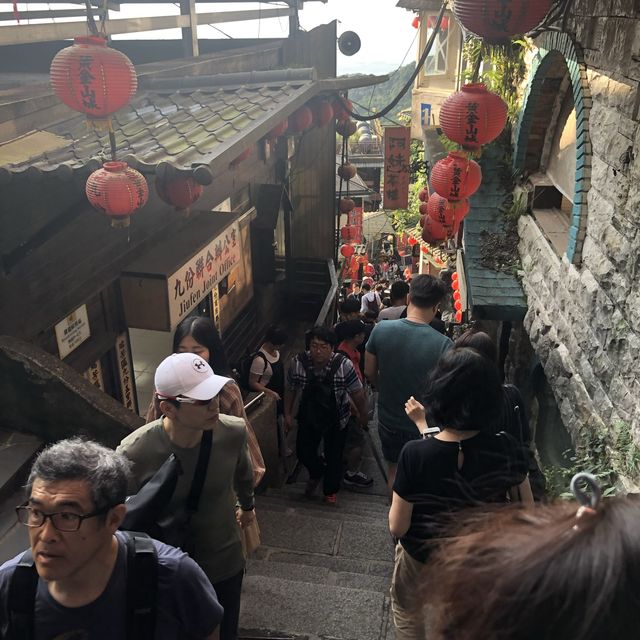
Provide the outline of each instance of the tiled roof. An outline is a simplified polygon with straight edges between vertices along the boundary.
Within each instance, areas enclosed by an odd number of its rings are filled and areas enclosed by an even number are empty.
[[[223,151],[234,146],[234,142],[244,142],[244,147],[237,149],[236,156],[256,140],[250,140],[247,135],[260,125],[273,121],[273,127],[313,93],[314,81],[307,80],[266,86],[260,84],[195,90],[188,93],[182,91],[166,95],[150,91],[137,96],[131,103],[116,113],[113,120],[118,157],[127,161],[141,170],[153,170],[159,162],[165,162],[180,170],[190,170],[196,165],[209,165],[212,159]],[[56,171],[63,167],[76,171],[109,159],[109,139],[105,132],[99,132],[87,127],[83,115],[73,113],[69,119],[47,128],[48,132],[66,140],[64,146],[3,166],[15,174],[33,167],[44,172]],[[0,145],[0,162],[2,162],[2,145]]]
[[[159,83],[138,94],[131,103],[115,114],[113,124],[117,147],[117,157],[144,172],[159,172],[165,169],[190,172],[197,167],[206,167],[213,173],[224,168],[248,147],[254,144],[274,127],[315,95],[323,91],[335,91],[343,86],[346,80],[317,80],[312,69],[306,70],[282,70],[279,81],[273,72],[265,72],[261,82],[259,73],[232,74],[233,85],[223,76],[189,78],[194,81],[174,91]],[[49,144],[44,153],[39,140],[31,139],[33,133],[0,146],[0,178],[7,179],[27,171],[69,175],[73,172],[93,170],[110,158],[108,134],[88,128],[83,115],[69,111],[69,117],[58,123],[38,130],[36,134],[48,133],[56,144]],[[349,79],[348,85],[373,84],[385,80],[381,78]],[[242,83],[236,81],[243,77],[251,81]]]
[[[479,162],[482,166],[483,178],[481,188],[471,199],[471,211],[464,221],[464,260],[470,306],[482,317],[490,319],[519,321],[523,319],[527,309],[526,299],[521,286],[515,275],[496,271],[483,266],[481,261],[482,231],[501,233],[503,229],[501,208],[508,196],[500,183],[496,154],[488,146]]]

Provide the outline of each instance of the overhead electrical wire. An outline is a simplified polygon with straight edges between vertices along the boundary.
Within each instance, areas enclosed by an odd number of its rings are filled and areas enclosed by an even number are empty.
[[[377,119],[383,117],[393,109],[400,101],[405,94],[412,86],[427,58],[439,33],[442,20],[448,3],[444,2],[439,13],[432,33],[419,60],[413,73],[395,98],[388,105],[378,112],[366,116],[356,113],[343,104],[345,109],[353,119],[360,121],[368,121]]]

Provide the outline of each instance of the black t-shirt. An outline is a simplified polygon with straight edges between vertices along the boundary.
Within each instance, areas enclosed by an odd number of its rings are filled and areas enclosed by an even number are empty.
[[[458,471],[458,458],[459,448],[457,442],[446,442],[433,438],[412,441],[406,444],[400,454],[393,490],[403,499],[414,504],[410,528],[400,541],[405,550],[417,560],[425,563],[431,550],[428,541],[438,536],[442,521],[437,515],[488,502],[504,502],[509,488],[522,482],[526,476],[527,466],[518,443],[507,434],[487,434],[481,433],[462,442],[463,462],[462,468]]]

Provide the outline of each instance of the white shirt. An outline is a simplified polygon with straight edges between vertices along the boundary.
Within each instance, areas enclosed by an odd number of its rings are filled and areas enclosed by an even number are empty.
[[[378,311],[381,306],[381,301],[379,295],[374,291],[369,291],[368,293],[362,296],[360,312],[363,313],[374,310],[373,308],[377,305]]]
[[[276,351],[275,355],[270,354],[261,348],[258,352],[265,357],[256,356],[251,364],[250,373],[251,374],[260,376],[258,382],[260,384],[267,386],[271,379],[273,372],[271,365],[279,361],[280,357],[279,351]]]

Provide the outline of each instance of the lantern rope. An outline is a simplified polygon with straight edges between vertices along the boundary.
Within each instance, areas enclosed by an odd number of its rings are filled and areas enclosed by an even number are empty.
[[[347,107],[343,99],[343,108],[348,112],[350,116],[359,121],[368,121],[377,119],[383,117],[388,113],[397,105],[408,90],[412,87],[415,80],[423,66],[432,48],[436,38],[440,31],[440,27],[448,4],[445,0],[442,5],[435,24],[434,29],[417,64],[413,73],[392,102],[378,112],[365,116],[356,113]]]
[[[87,25],[90,32],[93,36],[101,36],[98,29],[93,15],[92,6],[90,0],[85,0],[85,4],[87,15]]]

